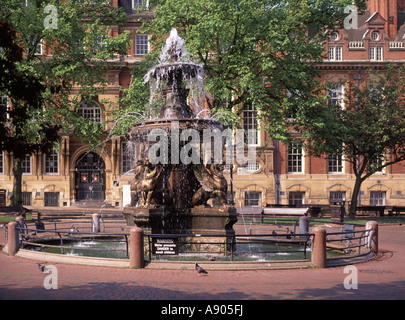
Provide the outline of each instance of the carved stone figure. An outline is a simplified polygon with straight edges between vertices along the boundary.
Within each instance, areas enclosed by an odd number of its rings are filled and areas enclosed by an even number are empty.
[[[201,186],[194,194],[192,198],[192,206],[204,205],[206,208],[210,206],[206,203],[209,199],[217,197],[219,201],[221,207],[227,206],[226,194],[227,192],[227,182],[222,172],[223,170],[223,164],[211,164],[207,165],[199,165],[194,168],[194,173],[196,178]]]
[[[140,186],[141,192],[140,196],[141,198],[139,207],[147,207],[145,208],[166,204],[170,204],[171,192],[167,185],[168,177],[171,171],[170,169],[160,164],[156,165],[150,163],[149,158],[144,161],[145,174],[144,172],[144,178],[141,182]]]
[[[135,205],[143,206],[141,195],[141,186],[145,171],[144,163],[142,160],[138,160],[135,164],[134,166],[134,170],[135,176],[130,185],[131,195],[131,206],[137,206]]]

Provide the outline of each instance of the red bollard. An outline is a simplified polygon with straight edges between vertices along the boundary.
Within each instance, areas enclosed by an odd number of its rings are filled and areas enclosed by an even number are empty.
[[[16,228],[20,225],[19,224],[18,222],[9,222],[7,228],[8,226],[8,255],[13,256],[18,252],[19,248],[19,230]]]
[[[322,268],[326,268],[326,261],[327,263],[326,254],[326,229],[322,228],[315,228],[313,229],[314,237],[312,248],[312,258],[311,260],[314,267]]]
[[[142,229],[140,228],[135,227],[130,230],[130,244],[129,242],[130,249],[130,253],[129,251],[130,257],[129,256],[130,263],[130,268],[143,268],[144,266],[144,233]]]

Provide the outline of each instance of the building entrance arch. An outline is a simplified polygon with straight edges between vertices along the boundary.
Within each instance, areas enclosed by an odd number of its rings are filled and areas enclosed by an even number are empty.
[[[104,161],[101,156],[92,152],[87,153],[83,153],[78,159],[75,166],[75,181],[76,197],[76,201],[91,200],[101,200],[101,201],[105,199],[105,165]]]

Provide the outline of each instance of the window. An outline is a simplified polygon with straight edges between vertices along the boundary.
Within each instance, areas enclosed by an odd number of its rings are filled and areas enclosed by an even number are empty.
[[[297,115],[300,110],[300,101],[303,99],[302,96],[301,92],[298,90],[292,90],[294,91],[287,90],[287,97],[291,103],[292,104],[290,108],[289,106],[288,113],[288,120],[290,120],[290,121],[297,118]]]
[[[376,172],[374,173],[385,173],[385,169],[384,164],[385,166],[386,160],[385,155],[380,155],[382,156],[378,156],[373,159],[370,159],[369,164],[369,170],[374,171]]]
[[[34,45],[33,51],[34,49],[34,55],[42,55],[43,53],[43,46],[42,39],[38,40],[34,40],[32,43],[33,47]]]
[[[101,37],[97,37],[95,41],[96,42],[94,46],[93,47],[93,52],[95,53],[103,51],[105,48],[105,43],[103,38]]]
[[[245,143],[251,145],[258,145],[259,143],[259,137],[258,122],[257,111],[251,104],[246,106],[245,107],[243,111],[243,126],[245,137]]]
[[[369,49],[369,57],[370,61],[382,61],[383,59],[383,47],[379,46],[380,47],[372,46]]]
[[[343,85],[339,85],[334,89],[329,89],[328,92],[329,97],[328,100],[328,104],[331,105],[338,105],[342,107],[343,107],[344,103],[344,87]]]
[[[4,172],[4,152],[0,152],[0,174],[3,174]]]
[[[56,152],[52,152],[49,156],[47,155],[45,155],[45,174],[57,174],[58,172],[58,163],[59,157],[57,153]]]
[[[371,34],[371,39],[374,41],[378,41],[380,39],[380,35],[378,31],[373,31]]]
[[[370,205],[373,206],[384,206],[386,202],[386,192],[384,191],[371,191],[370,194]]]
[[[342,61],[343,59],[343,48],[340,46],[331,46],[330,45],[328,54],[329,58],[329,61]]]
[[[303,173],[303,157],[302,146],[301,144],[293,143],[288,148],[288,173]]]
[[[346,192],[342,191],[334,191],[330,192],[330,204],[341,204],[345,202],[346,200]]]
[[[59,205],[59,192],[45,192],[44,195],[44,205],[47,206],[58,207]]]
[[[149,1],[147,0],[132,0],[132,8],[136,10],[139,9],[148,8],[149,6]]]
[[[290,192],[289,195],[289,205],[292,206],[300,207],[301,206],[305,203],[305,192]]]
[[[250,192],[245,192],[245,206],[256,207],[260,207],[261,205],[261,192],[254,192],[248,191]]]
[[[0,121],[6,122],[9,117],[8,110],[9,110],[8,101],[8,97],[6,96],[0,96]]]
[[[335,41],[339,40],[339,33],[338,32],[334,32],[331,34],[331,38],[334,42]]]
[[[127,143],[122,143],[122,149],[121,147],[122,153],[122,174],[123,174],[131,170],[133,167],[134,160],[130,152],[129,152]]]
[[[343,171],[343,155],[341,154],[329,154],[328,159],[328,172],[331,173],[342,173]]]
[[[26,155],[24,159],[22,160],[21,165],[23,174],[31,174],[31,157],[30,155]]]
[[[30,192],[22,192],[22,205],[25,206],[31,206],[32,204],[32,193]]]
[[[251,161],[247,163],[244,167],[244,169],[250,172],[252,172],[256,171],[260,169],[260,165],[256,162],[251,162]]]
[[[149,51],[149,36],[147,35],[136,35],[136,39],[135,44],[136,42],[135,50],[135,54],[138,55],[143,55],[148,53]]]
[[[79,109],[78,111],[80,115],[92,121],[97,123],[101,123],[102,121],[101,114],[101,110],[99,106],[95,103],[91,101],[85,101]]]

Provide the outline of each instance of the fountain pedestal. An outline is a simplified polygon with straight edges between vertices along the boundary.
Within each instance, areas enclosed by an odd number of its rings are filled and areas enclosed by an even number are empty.
[[[123,213],[129,228],[135,226],[143,229],[152,234],[194,234],[211,235],[234,235],[233,225],[237,222],[237,213],[235,207],[215,208],[206,208],[199,206],[186,211],[172,211],[164,207],[152,208],[147,208],[131,207],[129,206],[124,208]]]

